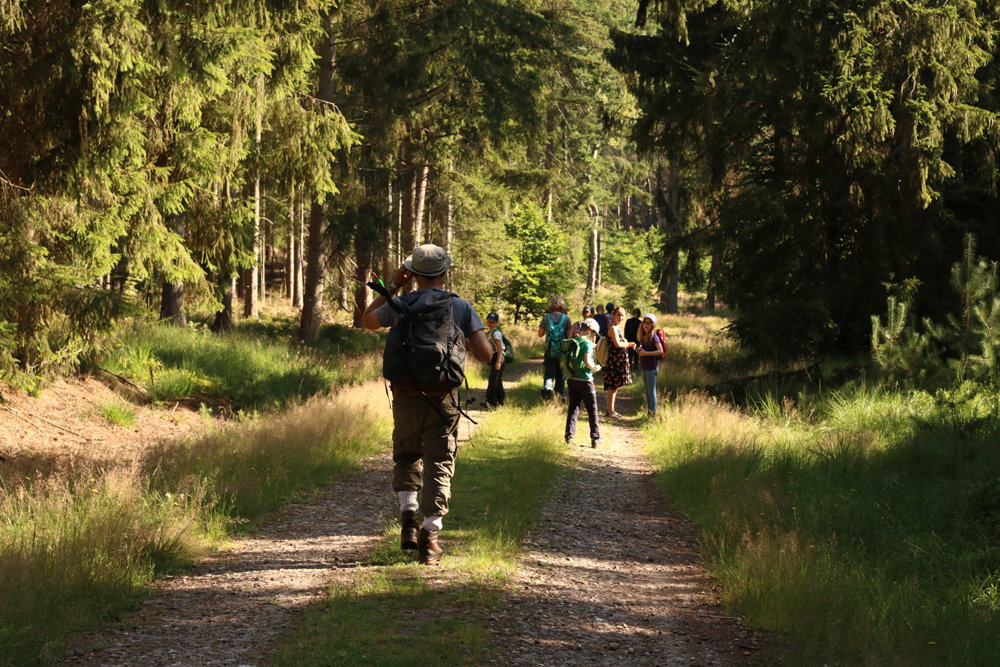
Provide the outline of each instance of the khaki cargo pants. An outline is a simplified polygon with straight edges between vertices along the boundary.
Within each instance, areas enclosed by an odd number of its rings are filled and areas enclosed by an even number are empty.
[[[420,510],[425,517],[446,515],[451,494],[450,481],[454,474],[460,413],[456,405],[457,395],[440,397],[409,396],[394,392],[392,405],[394,424],[392,437],[393,445],[393,490],[397,492],[404,491],[423,491]],[[433,401],[447,418],[443,421],[440,413],[428,401]]]

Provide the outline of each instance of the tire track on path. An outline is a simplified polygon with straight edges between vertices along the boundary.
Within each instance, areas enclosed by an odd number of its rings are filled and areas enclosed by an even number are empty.
[[[511,587],[502,613],[490,617],[495,663],[506,665],[675,665],[740,667],[765,664],[760,654],[765,642],[744,629],[739,619],[729,618],[719,603],[719,589],[701,561],[695,527],[665,502],[662,491],[654,484],[654,469],[644,456],[640,432],[626,420],[601,420],[602,448],[574,446],[570,464],[576,469],[557,483],[536,530],[524,539],[528,552]],[[627,396],[619,396],[618,403],[630,413]],[[586,436],[586,412],[581,417]]]

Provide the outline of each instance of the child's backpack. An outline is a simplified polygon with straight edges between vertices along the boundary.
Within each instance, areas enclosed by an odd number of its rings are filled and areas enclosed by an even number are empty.
[[[500,331],[504,348],[504,353],[503,355],[505,363],[512,363],[514,360],[514,353],[512,344],[502,331]],[[497,329],[499,330],[499,326]]]
[[[602,366],[606,365],[608,360],[610,345],[609,340],[609,336],[605,336],[597,341],[594,355],[598,364]]]
[[[444,388],[454,389],[464,381],[464,370],[466,353],[463,334],[454,327],[453,302],[454,294],[435,290],[420,290],[395,300],[402,312],[398,324],[390,329],[383,358],[383,377],[395,384],[409,384],[421,391]]]
[[[663,329],[657,329],[654,335],[658,338],[660,342],[662,347],[662,351],[660,357],[662,358],[666,356],[667,342],[667,335]]]
[[[560,356],[571,378],[579,378],[586,370],[586,353],[583,347],[578,340],[571,338],[565,340],[561,343]]]
[[[559,357],[561,353],[561,345],[564,339],[566,314],[560,312],[560,317],[557,322],[553,323],[551,313],[547,317],[548,325],[546,333],[545,355],[551,357]]]

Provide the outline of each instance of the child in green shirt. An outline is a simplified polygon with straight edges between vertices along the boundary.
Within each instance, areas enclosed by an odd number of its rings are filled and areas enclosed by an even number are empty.
[[[577,336],[563,343],[562,359],[567,369],[568,412],[565,433],[565,439],[568,444],[572,444],[575,435],[581,402],[588,412],[591,446],[595,448],[602,443],[599,430],[596,390],[593,381],[593,373],[600,370],[594,359],[594,347],[593,338],[599,330],[599,324],[592,318],[587,318],[582,322]]]

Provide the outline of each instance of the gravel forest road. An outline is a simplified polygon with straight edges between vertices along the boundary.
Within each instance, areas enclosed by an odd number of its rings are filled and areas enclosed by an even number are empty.
[[[718,603],[718,590],[698,555],[695,528],[665,502],[643,453],[641,435],[626,419],[602,423],[603,448],[574,447],[569,459],[570,469],[554,490],[536,530],[525,537],[526,556],[502,607],[485,620],[491,632],[489,663],[510,665],[761,665],[764,641],[743,628],[738,619],[728,618]],[[385,521],[397,511],[389,484],[391,463],[388,453],[366,460],[355,473],[271,514],[256,534],[238,539],[179,576],[162,579],[139,610],[117,623],[80,637],[62,664],[83,666],[265,665],[269,646],[291,627],[312,602],[319,600],[328,586],[349,575],[382,538]],[[541,365],[530,361],[514,369],[510,383]],[[630,408],[622,395],[620,408]]]

